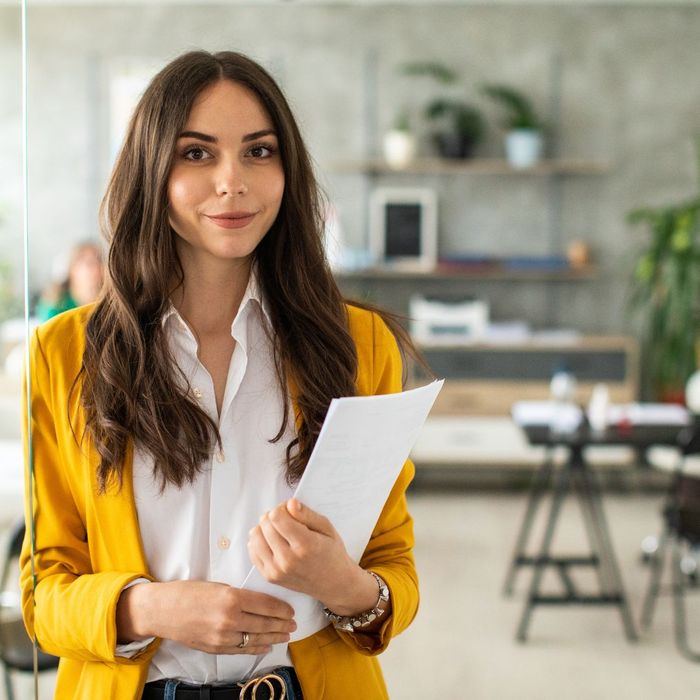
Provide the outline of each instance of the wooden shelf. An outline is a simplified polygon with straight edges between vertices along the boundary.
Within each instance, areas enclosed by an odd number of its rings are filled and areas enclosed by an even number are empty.
[[[629,353],[637,353],[637,342],[634,337],[625,335],[598,335],[578,334],[571,336],[556,337],[536,332],[530,337],[522,340],[508,341],[497,341],[477,340],[470,342],[430,342],[413,339],[420,351],[439,352],[477,352],[485,350],[495,350],[503,352],[523,352],[532,351],[541,352],[554,349],[563,349],[569,352],[607,351],[622,350]]]
[[[611,170],[610,162],[576,159],[544,160],[532,168],[516,169],[510,166],[505,159],[458,159],[420,158],[401,169],[394,169],[381,159],[350,160],[331,163],[325,168],[330,172],[382,175],[449,175],[453,174],[494,175],[533,175],[540,176],[563,175],[603,175]]]
[[[568,282],[593,280],[598,277],[597,268],[590,266],[578,269],[554,270],[517,270],[491,269],[423,271],[410,271],[385,267],[367,268],[359,270],[345,271],[336,271],[334,275],[338,281],[405,281],[434,280],[466,280],[521,281],[539,281],[543,282],[556,281]]]
[[[569,367],[578,378],[577,401],[585,406],[596,383],[605,382],[609,388],[613,402],[625,403],[638,400],[639,354],[636,338],[620,335],[581,335],[568,340],[544,337],[536,333],[532,338],[512,343],[486,342],[448,345],[444,344],[420,343],[419,348],[437,376],[446,378],[446,383],[432,410],[432,415],[508,415],[515,400],[546,400],[550,398],[551,369],[561,364]],[[425,379],[419,366],[412,362],[410,368],[413,385],[425,384]]]

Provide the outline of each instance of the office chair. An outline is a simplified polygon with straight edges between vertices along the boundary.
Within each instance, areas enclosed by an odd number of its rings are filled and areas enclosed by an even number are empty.
[[[26,631],[19,612],[19,602],[17,594],[7,590],[11,573],[17,570],[17,561],[21,550],[25,529],[23,520],[16,523],[12,528],[2,564],[2,572],[0,578],[0,601],[3,605],[0,609],[0,661],[2,665],[7,700],[16,700],[12,684],[11,672],[16,671],[32,673],[34,669],[33,664],[33,644]],[[58,665],[59,658],[38,651],[38,668],[39,672],[55,669]]]
[[[662,513],[663,517],[663,529],[658,541],[658,549],[649,562],[651,569],[650,579],[642,607],[641,624],[642,629],[649,628],[652,621],[656,600],[661,590],[661,581],[668,550],[671,552],[671,590],[673,601],[675,638],[677,647],[683,656],[693,661],[700,662],[700,651],[691,647],[688,637],[686,618],[686,592],[698,588],[697,567],[687,565],[696,561],[694,556],[700,552],[700,423],[695,425],[683,430],[679,436],[680,459],[675,464],[674,474]]]

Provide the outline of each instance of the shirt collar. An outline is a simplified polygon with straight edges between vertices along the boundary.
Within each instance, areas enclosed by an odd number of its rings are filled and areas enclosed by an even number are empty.
[[[255,300],[260,307],[268,323],[271,323],[271,315],[269,306],[265,297],[260,283],[258,267],[255,262],[252,267],[247,287],[239,309],[239,313],[250,300]]]

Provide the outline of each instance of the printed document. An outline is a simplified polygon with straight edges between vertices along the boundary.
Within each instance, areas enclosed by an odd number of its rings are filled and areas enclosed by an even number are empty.
[[[349,397],[332,400],[313,452],[294,496],[303,504],[329,518],[342,538],[349,554],[358,562],[367,545],[385,502],[410,452],[443,384],[442,379],[420,388],[400,393],[365,397]],[[319,602],[310,597],[267,582],[254,567],[245,580],[243,587],[282,598],[293,607],[298,628],[290,638],[294,641],[308,636],[328,625]]]

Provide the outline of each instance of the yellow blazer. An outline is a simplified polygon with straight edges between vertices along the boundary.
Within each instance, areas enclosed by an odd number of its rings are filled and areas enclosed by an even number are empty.
[[[85,339],[85,327],[91,305],[63,313],[36,329],[31,348],[31,407],[33,438],[36,589],[33,585],[28,536],[21,556],[21,583],[24,620],[30,635],[36,634],[41,649],[61,657],[55,695],[58,700],[140,700],[150,661],[160,641],[156,640],[132,660],[115,656],[116,637],[115,608],[124,585],[139,577],[151,578],[143,551],[132,485],[132,447],[126,459],[123,488],[98,496],[95,474],[99,456],[87,443],[81,448],[73,435],[81,436],[85,418],[79,404],[79,391],[69,392],[81,365]],[[360,563],[378,573],[390,587],[393,611],[376,636],[340,633],[330,626],[307,638],[290,644],[289,649],[306,700],[374,700],[388,697],[376,655],[384,650],[392,637],[407,628],[417,612],[419,593],[412,548],[414,543],[412,520],[407,509],[405,493],[415,471],[410,461],[405,464],[383,510]],[[396,342],[379,316],[349,305],[350,328],[360,361],[356,387],[361,396],[401,391],[401,361]],[[27,488],[26,513],[31,508]]]

